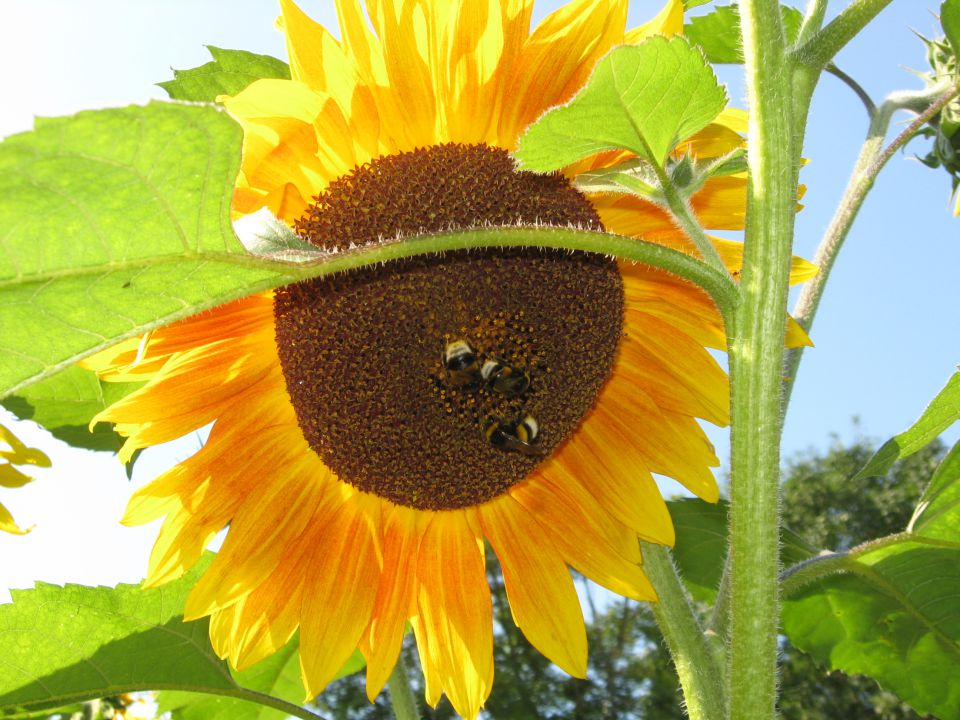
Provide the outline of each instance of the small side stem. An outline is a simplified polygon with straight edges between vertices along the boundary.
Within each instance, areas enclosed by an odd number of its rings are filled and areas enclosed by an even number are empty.
[[[707,631],[711,632],[718,636],[725,642],[727,638],[730,604],[730,591],[731,558],[728,551],[725,558],[723,570],[717,592],[717,597],[711,612],[710,618],[707,625]]]
[[[799,324],[809,333],[835,261],[865,199],[881,170],[898,149],[904,145],[957,94],[958,88],[939,85],[919,93],[900,93],[891,96],[878,108],[844,194],[817,250],[813,261],[819,268],[818,274],[804,285],[792,314]],[[906,108],[914,109],[923,105],[923,111],[884,149],[883,145],[894,111]],[[803,353],[803,347],[790,350],[786,357],[784,368],[784,409],[789,400]]]
[[[809,0],[797,37],[797,45],[802,46],[814,35],[821,30],[824,20],[828,4],[828,0]]]
[[[798,61],[816,69],[823,69],[848,42],[854,38],[871,20],[890,4],[893,0],[854,0],[845,8],[828,24],[799,48],[797,57]]]
[[[668,549],[662,546],[643,542],[642,547],[645,571],[657,592],[659,601],[651,604],[652,611],[673,659],[683,691],[690,720],[719,720],[724,717],[724,703],[721,668],[699,623],[695,608],[681,581]]]
[[[714,268],[726,274],[728,271],[715,247],[709,239],[700,223],[694,214],[688,202],[679,194],[663,168],[656,166],[656,170],[664,198],[675,221],[694,244],[705,262]]]
[[[405,662],[402,651],[388,680],[389,696],[396,720],[420,720],[420,716],[410,684]]]
[[[866,110],[871,121],[875,116],[877,111],[877,107],[868,93],[854,78],[844,72],[831,61],[825,68],[826,72],[832,74],[839,79],[851,89],[862,102]]]

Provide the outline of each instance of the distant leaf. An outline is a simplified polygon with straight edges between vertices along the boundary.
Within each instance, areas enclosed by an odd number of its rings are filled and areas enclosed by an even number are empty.
[[[668,506],[676,531],[676,540],[673,555],[686,585],[694,599],[704,602],[711,603],[715,601],[717,588],[721,579],[727,547],[727,504],[723,502],[713,504],[697,499],[669,500]],[[788,565],[805,560],[816,554],[816,550],[807,545],[797,534],[784,528],[782,539],[782,561]]]
[[[865,546],[851,552],[849,567],[841,574],[830,574],[786,597],[783,609],[783,629],[793,644],[830,668],[872,677],[922,714],[928,713],[940,718],[960,718],[960,677],[956,672],[960,659],[960,548],[930,545],[906,535],[899,539]]]
[[[77,367],[71,367],[63,372],[27,387],[20,394],[7,397],[0,401],[2,406],[22,420],[32,420],[49,431],[56,438],[74,447],[98,451],[117,452],[125,440],[114,432],[110,424],[100,423],[92,431],[88,429],[89,420],[98,412],[140,387],[141,383],[106,383],[99,380],[94,373]]]
[[[701,130],[713,120],[725,106],[726,94],[699,50],[680,37],[666,38],[657,35],[636,46],[625,46],[614,49],[599,62],[586,87],[566,105],[549,111],[524,133],[515,154],[524,168],[542,172],[556,170],[601,151],[623,148],[661,167],[667,155],[677,143]]]
[[[171,712],[170,720],[281,720],[288,716],[285,712],[251,703],[235,698],[178,691],[164,691],[157,694],[158,713]],[[283,649],[249,669],[242,672],[231,671],[236,683],[245,689],[285,700],[293,704],[301,704],[306,694],[301,679],[298,649],[298,638],[294,637]],[[364,658],[358,650],[338,674],[338,678],[358,671],[364,667]]]
[[[736,4],[718,7],[711,13],[701,16],[691,18],[685,27],[684,34],[692,42],[702,48],[709,63],[718,64],[739,64],[743,62],[739,12]],[[795,8],[788,6],[781,6],[782,18],[787,39],[791,43],[796,40],[802,20],[802,13]]]
[[[210,648],[207,620],[184,623],[181,617],[185,598],[201,571],[199,567],[182,579],[157,589],[143,590],[137,585],[121,585],[115,588],[69,585],[62,587],[38,583],[34,590],[12,590],[13,604],[0,605],[0,635],[3,639],[3,661],[0,665],[0,711],[51,708],[137,689],[184,686],[225,692],[235,687],[225,664]]]
[[[958,442],[940,462],[916,509],[907,530],[916,535],[928,538],[945,540],[951,542],[960,543],[960,442]]]
[[[207,48],[214,60],[191,70],[174,70],[174,80],[156,83],[166,91],[171,99],[194,101],[214,102],[219,95],[235,95],[254,81],[263,78],[290,79],[289,65],[273,57],[240,50],[223,49],[208,45]]]
[[[910,428],[887,441],[855,476],[853,480],[867,477],[885,475],[897,460],[907,457],[925,446],[937,437],[960,417],[960,373],[955,373],[925,410],[921,416]]]
[[[66,368],[85,355],[122,339],[230,300],[285,283],[283,269],[251,258],[232,233],[229,210],[239,162],[241,128],[216,107],[153,102],[148,105],[81,113],[71,118],[38,119],[36,131],[9,137],[0,144],[0,226],[5,228],[0,260],[0,397]]]
[[[940,19],[944,32],[952,47],[955,55],[960,56],[960,0],[946,0],[941,4],[940,11]]]

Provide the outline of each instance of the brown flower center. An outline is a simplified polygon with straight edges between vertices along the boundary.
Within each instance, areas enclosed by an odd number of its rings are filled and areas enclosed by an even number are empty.
[[[621,335],[623,310],[622,282],[614,261],[601,256],[539,249],[493,249],[417,257],[288,286],[275,293],[276,337],[288,391],[306,440],[338,477],[358,488],[409,507],[432,510],[460,508],[491,500],[522,479],[572,432],[590,408],[609,373]],[[380,158],[331,183],[295,226],[298,232],[315,246],[343,248],[377,242],[381,239],[485,225],[544,224],[602,229],[594,208],[559,175],[543,176],[517,171],[507,152],[487,146],[448,144]]]

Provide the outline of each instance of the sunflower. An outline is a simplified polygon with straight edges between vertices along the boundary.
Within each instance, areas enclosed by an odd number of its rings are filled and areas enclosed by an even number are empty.
[[[31,465],[41,467],[50,467],[50,460],[43,452],[38,449],[28,447],[13,434],[9,429],[0,425],[0,471],[0,487],[17,488],[32,482],[34,478],[28,476],[19,471],[15,466]],[[12,534],[25,534],[30,529],[22,529],[16,524],[8,510],[0,503],[0,530]],[[3,449],[2,445],[6,445],[7,449]]]
[[[499,558],[514,620],[533,645],[572,676],[586,676],[586,630],[569,568],[630,599],[656,599],[644,572],[638,539],[670,545],[675,531],[652,474],[671,476],[704,500],[716,501],[715,454],[696,418],[724,426],[728,416],[727,378],[707,349],[725,347],[719,313],[702,291],[661,271],[584,254],[530,249],[500,249],[413,258],[248,297],[116,346],[86,361],[107,380],[148,382],[97,416],[128,438],[120,457],[213,424],[205,447],[134,494],[123,521],[134,525],[166,516],[151,558],[147,583],[155,586],[183,575],[218,531],[230,526],[221,549],[188,598],[188,618],[210,617],[215,651],[241,669],[279,650],[299,628],[302,676],[310,698],[323,689],[357,647],[367,659],[367,695],[378,695],[397,660],[407,623],[414,631],[431,706],[445,693],[461,716],[476,717],[491,689],[494,674],[491,599],[485,573],[485,542]],[[340,40],[284,0],[279,24],[286,36],[292,80],[262,79],[222,103],[244,128],[243,160],[232,207],[236,218],[267,208],[316,246],[336,249],[453,228],[533,223],[601,229],[688,247],[665,213],[636,197],[582,196],[564,175],[540,176],[517,170],[509,155],[523,129],[551,106],[567,101],[583,86],[596,62],[615,45],[682,30],[682,2],[673,0],[648,24],[626,31],[626,0],[574,0],[530,31],[531,0],[339,2]],[[714,229],[742,228],[746,179],[736,176],[710,180],[691,201],[702,222]],[[742,145],[743,113],[729,111],[680,149],[710,158]],[[716,241],[732,270],[739,264],[739,245]]]

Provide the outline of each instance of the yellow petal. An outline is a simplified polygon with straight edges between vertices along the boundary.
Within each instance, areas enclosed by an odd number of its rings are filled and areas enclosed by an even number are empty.
[[[585,678],[587,666],[587,638],[579,600],[569,571],[561,556],[550,543],[538,537],[542,532],[541,528],[525,509],[508,495],[479,507],[479,513],[484,533],[499,558],[513,620],[533,646],[572,676]]]
[[[348,487],[343,487],[338,498],[333,494],[323,516],[316,517],[313,527],[320,528],[317,536],[308,542],[315,551],[305,570],[300,642],[301,666],[308,699],[318,695],[334,677],[356,648],[373,610],[380,578],[380,553],[373,525],[379,514],[379,501],[369,496],[365,496]]]
[[[464,511],[434,513],[421,541],[417,574],[419,624],[414,626],[418,636],[418,646],[432,657],[424,667],[437,675],[430,679],[433,687],[442,686],[457,713],[470,720],[476,717],[490,692],[493,669],[492,606],[484,568],[483,541],[473,522],[469,521]]]

